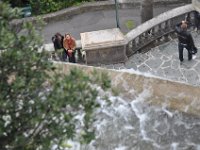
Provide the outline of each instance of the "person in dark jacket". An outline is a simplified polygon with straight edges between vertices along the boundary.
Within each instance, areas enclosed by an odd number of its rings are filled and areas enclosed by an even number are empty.
[[[186,48],[188,52],[188,60],[191,60],[192,59],[192,55],[196,53],[197,52],[197,48],[195,47],[193,39],[191,33],[187,31],[188,25],[187,27],[187,23],[186,21],[182,21],[182,22],[177,25],[176,24],[175,30],[178,35],[178,41],[179,57],[180,62],[183,62],[184,58],[183,60],[183,49]]]
[[[194,11],[194,22],[195,30],[198,31],[200,30],[200,13],[198,11]]]
[[[52,37],[52,41],[54,45],[54,50],[57,51],[59,49],[63,49],[62,56],[62,58],[60,58],[64,61],[68,60],[67,59],[67,54],[63,46],[63,44],[64,36],[59,33],[57,33]]]

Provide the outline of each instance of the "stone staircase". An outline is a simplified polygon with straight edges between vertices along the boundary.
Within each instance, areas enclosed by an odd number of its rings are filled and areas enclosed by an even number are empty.
[[[111,65],[101,65],[101,67],[120,70],[121,69],[128,71],[132,70],[142,72],[142,73],[160,77],[166,79],[185,83],[197,86],[200,86],[200,52],[198,52],[196,56],[197,56],[196,59],[189,61],[187,59],[187,50],[184,50],[184,61],[181,65],[178,56],[178,43],[177,39],[175,39],[168,42],[151,49],[151,50],[146,53],[139,53],[134,55],[130,57],[126,63],[123,63]],[[200,36],[196,31],[192,33],[196,45],[200,50]]]

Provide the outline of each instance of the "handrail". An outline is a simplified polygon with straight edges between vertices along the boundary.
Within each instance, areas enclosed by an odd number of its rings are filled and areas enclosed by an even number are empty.
[[[157,25],[173,18],[180,15],[193,11],[194,9],[192,5],[193,4],[190,4],[176,8],[173,9],[163,13],[144,23],[136,27],[136,28],[129,32],[125,35],[127,39],[129,42],[140,35],[146,31],[150,30],[153,27]]]
[[[189,14],[195,10],[191,3],[187,5],[183,6],[173,9],[161,14],[146,22],[140,25],[125,35],[125,37],[127,41],[127,54],[128,56],[132,55],[132,54],[142,50],[144,47],[160,38],[164,36],[164,37],[169,38],[167,37],[170,33],[174,32],[174,28],[177,23],[184,19],[184,18],[186,14],[190,16],[190,20],[191,19],[191,15]]]

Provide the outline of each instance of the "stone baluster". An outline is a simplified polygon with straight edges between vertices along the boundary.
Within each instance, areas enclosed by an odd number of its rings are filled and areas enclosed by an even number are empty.
[[[151,30],[151,35],[154,36],[155,34],[155,28],[154,26]]]
[[[143,41],[142,39],[142,35],[139,35],[138,38],[138,44],[142,45]]]
[[[172,21],[172,19],[171,19],[167,21],[169,22],[168,23],[170,30],[173,30]]]
[[[165,31],[164,37],[164,41],[169,41],[169,37],[168,33],[170,33],[169,22],[169,20],[168,20],[164,22],[164,33]]]
[[[173,33],[174,29],[173,23],[171,18],[169,21],[168,19],[168,22],[169,30],[172,31],[169,35],[171,38],[175,37],[176,34],[175,33],[174,31]]]
[[[168,32],[170,29],[169,20],[165,21],[165,30]]]
[[[132,49],[136,48],[137,46],[137,44],[135,39],[133,39],[132,42]]]
[[[162,29],[163,31],[162,27],[162,23],[158,25],[158,29],[157,34],[159,38],[162,34],[163,33]],[[158,40],[158,42],[162,39],[160,38],[156,39]]]
[[[194,27],[195,21],[194,15],[193,12],[191,12],[187,13],[186,17],[187,15],[187,20],[189,23],[189,28]],[[193,17],[192,18],[192,16],[193,16]]]
[[[162,23],[158,25],[158,34],[161,35],[162,33],[162,29],[163,31],[162,27]]]
[[[130,46],[132,42],[129,42],[126,46],[126,54],[128,57],[132,55],[133,53],[133,49],[134,51],[133,47]]]

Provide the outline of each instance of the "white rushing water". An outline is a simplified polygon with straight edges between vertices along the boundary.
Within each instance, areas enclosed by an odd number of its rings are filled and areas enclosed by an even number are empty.
[[[163,103],[163,107],[152,106],[143,101],[151,95],[150,90],[146,89],[141,93],[133,100],[128,102],[118,97],[110,97],[111,103],[109,106],[105,102],[101,103],[101,107],[96,112],[96,117],[97,121],[93,124],[96,130],[96,139],[88,145],[81,145],[77,143],[70,143],[73,147],[65,150],[200,150],[200,118],[196,116],[192,116],[181,112],[167,109]],[[99,99],[100,103],[102,101]]]

